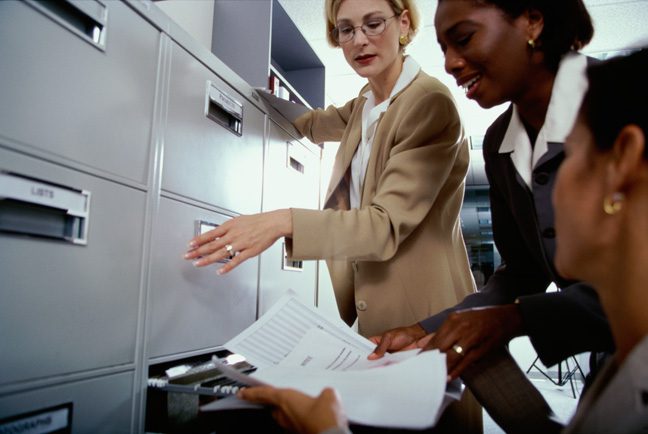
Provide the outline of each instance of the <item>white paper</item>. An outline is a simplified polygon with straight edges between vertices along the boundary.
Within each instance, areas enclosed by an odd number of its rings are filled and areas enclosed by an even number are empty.
[[[414,356],[419,353],[418,349],[390,354],[376,360],[368,360],[367,356],[374,350],[362,350],[336,338],[332,335],[318,328],[314,328],[307,331],[299,342],[293,349],[278,365],[284,367],[301,367],[334,371],[360,370],[384,366],[398,362]]]
[[[330,319],[323,316],[313,308],[306,306],[293,296],[289,295],[283,297],[265,314],[249,327],[226,343],[224,347],[233,353],[239,354],[245,357],[247,361],[258,368],[278,365],[297,345],[308,331],[315,328],[328,333],[338,341],[367,354],[371,353],[375,347],[373,343],[355,332],[339,319]]]
[[[416,350],[393,353],[374,361],[366,359],[375,347],[373,343],[355,332],[340,320],[325,318],[315,309],[304,305],[291,294],[282,298],[260,319],[223,346],[230,351],[246,357],[247,361],[259,369],[249,376],[235,371],[232,378],[246,384],[293,388],[315,397],[327,386],[337,390],[349,420],[355,423],[375,426],[420,429],[432,426],[445,406],[456,397],[446,394],[446,374],[445,356],[437,351],[420,352]],[[216,401],[200,408],[203,412],[237,407],[243,403],[234,399]],[[223,372],[229,375],[230,367],[224,367]]]
[[[278,387],[294,388],[312,396],[317,396],[324,387],[333,387],[338,392],[344,409],[350,421],[360,424],[385,427],[419,429],[430,427],[435,423],[444,398],[446,383],[445,356],[435,351],[426,351],[399,363],[371,369],[348,371],[329,371],[318,369],[279,366],[259,370],[253,374],[255,378]]]
[[[309,108],[304,105],[285,100],[276,96],[261,88],[256,88],[257,92],[259,96],[289,121],[292,123],[300,116],[310,110]]]

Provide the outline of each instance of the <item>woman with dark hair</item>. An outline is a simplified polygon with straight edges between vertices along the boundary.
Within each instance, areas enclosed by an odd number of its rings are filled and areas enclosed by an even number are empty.
[[[582,399],[566,433],[648,433],[648,317],[645,310],[648,305],[648,172],[648,112],[645,107],[648,96],[648,89],[627,78],[648,76],[648,49],[625,57],[616,58],[588,70],[589,88],[576,123],[565,144],[566,157],[558,173],[553,198],[556,211],[557,248],[555,261],[560,274],[590,282],[599,294],[605,312],[608,316],[617,349]]]
[[[489,128],[485,136],[483,153],[489,182],[493,237],[503,262],[479,292],[468,296],[457,305],[418,323],[393,330],[372,339],[379,345],[373,357],[379,357],[385,352],[417,346],[446,352],[449,377],[460,376],[499,425],[511,432],[550,432],[560,429],[547,405],[506,351],[506,346],[513,337],[527,335],[544,365],[550,366],[581,352],[613,352],[614,345],[607,321],[594,290],[584,283],[566,279],[558,274],[553,265],[555,246],[554,212],[551,196],[557,170],[564,158],[563,144],[570,130],[587,87],[586,66],[594,61],[577,52],[590,41],[593,34],[591,19],[581,0],[440,0],[435,17],[437,37],[445,56],[445,68],[465,90],[467,97],[486,109],[510,101],[510,106]],[[552,282],[559,288],[559,292],[546,292]],[[592,357],[592,376],[596,371],[596,357]]]

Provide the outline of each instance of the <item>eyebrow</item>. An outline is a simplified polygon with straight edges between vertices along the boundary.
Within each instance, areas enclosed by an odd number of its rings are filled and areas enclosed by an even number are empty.
[[[456,33],[460,30],[459,27],[466,25],[471,25],[476,26],[476,23],[470,20],[463,20],[454,24],[443,32],[443,34],[450,36],[451,36]]]
[[[373,11],[364,15],[362,18],[363,21],[376,15],[384,15],[386,14],[382,11]],[[336,21],[336,24],[341,23],[349,23],[353,20],[351,20],[347,18],[343,18]]]

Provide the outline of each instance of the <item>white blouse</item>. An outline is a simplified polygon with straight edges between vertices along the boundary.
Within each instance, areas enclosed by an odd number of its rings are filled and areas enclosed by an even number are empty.
[[[532,174],[533,168],[548,149],[547,143],[564,143],[566,138],[574,123],[583,98],[587,88],[587,80],[586,76],[587,58],[583,55],[574,53],[566,55],[561,62],[553,87],[550,101],[544,123],[539,132],[534,146],[532,147],[527,133],[514,104],[512,117],[506,133],[499,150],[500,153],[511,153],[511,158],[517,171],[528,187],[532,189]]]
[[[360,208],[362,191],[370,154],[372,148],[374,135],[380,115],[387,110],[393,97],[413,81],[420,69],[418,63],[409,56],[406,56],[404,62],[402,71],[388,99],[377,105],[375,103],[375,97],[370,90],[363,95],[366,99],[363,109],[362,118],[361,140],[352,161],[351,166],[350,203],[351,208]]]

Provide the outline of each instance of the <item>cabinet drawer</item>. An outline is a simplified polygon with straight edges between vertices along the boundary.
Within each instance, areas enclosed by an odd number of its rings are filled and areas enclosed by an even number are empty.
[[[307,305],[314,306],[316,302],[317,278],[317,261],[290,261],[286,256],[285,243],[284,239],[280,239],[260,256],[259,303],[259,317],[266,312],[284,295],[292,290],[299,299]]]
[[[314,153],[270,120],[269,139],[266,148],[266,155],[263,188],[263,207],[264,211],[290,207],[314,209],[318,208],[319,196],[320,157]]]
[[[122,2],[93,0],[75,3],[84,10],[78,9],[66,0],[51,2],[21,2],[9,0],[0,2],[0,99],[0,134],[26,147],[30,147],[142,183],[146,181],[158,59],[159,33]],[[77,29],[98,21],[103,29],[103,45],[93,43]]]
[[[8,395],[0,396],[0,432],[61,432],[84,433],[124,433],[131,432],[131,424],[133,376],[132,372],[105,376]],[[35,431],[30,430],[35,422],[43,430]],[[71,431],[66,431],[64,427],[71,427]]]
[[[134,362],[140,283],[145,205],[145,194],[140,191],[0,148],[0,171],[25,177],[44,190],[50,185],[53,198],[64,189],[84,191],[91,195],[88,211],[86,244],[79,244],[63,237],[52,237],[48,229],[59,225],[59,209],[7,199],[0,200],[0,220],[3,230],[0,234],[0,272],[2,301],[0,305],[0,384]],[[41,230],[45,225],[44,236],[32,236]],[[21,224],[28,227],[23,232]]]
[[[250,259],[226,275],[218,276],[215,271],[220,264],[197,269],[182,257],[187,248],[187,243],[200,229],[201,222],[204,231],[227,220],[227,216],[175,200],[162,197],[156,221],[152,252],[150,302],[149,356],[156,357],[215,347],[223,344],[253,322],[256,315],[258,258]]]
[[[264,114],[221,80],[218,76],[181,48],[174,44],[172,57],[167,122],[164,144],[164,159],[162,185],[164,190],[242,214],[256,213],[260,211],[263,155]]]

